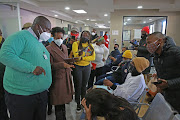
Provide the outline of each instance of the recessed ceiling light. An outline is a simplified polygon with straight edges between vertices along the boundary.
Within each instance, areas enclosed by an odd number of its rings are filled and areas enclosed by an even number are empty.
[[[148,19],[151,20],[153,19]]]
[[[104,16],[108,16],[108,14],[104,14]]]
[[[85,19],[88,20],[90,19]]]
[[[70,10],[70,7],[65,7],[65,10]]]
[[[110,21],[107,22],[110,23]]]
[[[75,21],[75,23],[78,23],[78,21]]]
[[[141,9],[143,8],[143,6],[139,6],[136,8]]]
[[[86,13],[88,13],[84,10],[72,10],[75,12],[79,14]]]
[[[126,20],[128,21],[132,20],[130,19],[130,18]]]
[[[53,15],[56,17],[58,17],[58,15]]]
[[[92,19],[89,21],[96,21],[96,19]]]
[[[145,23],[146,23],[146,21],[142,22]]]
[[[128,23],[126,22],[123,24],[126,25]]]

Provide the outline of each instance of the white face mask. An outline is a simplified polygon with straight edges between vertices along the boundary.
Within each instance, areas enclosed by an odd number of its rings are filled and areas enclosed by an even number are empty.
[[[40,27],[42,32],[41,35],[39,31],[38,31],[40,38],[39,36],[39,41],[42,42],[42,41],[46,41],[51,37],[51,33],[45,32],[43,32],[41,25]]]
[[[96,33],[92,32],[93,37]]]
[[[63,42],[63,40],[62,39],[58,39],[53,41],[60,47]]]

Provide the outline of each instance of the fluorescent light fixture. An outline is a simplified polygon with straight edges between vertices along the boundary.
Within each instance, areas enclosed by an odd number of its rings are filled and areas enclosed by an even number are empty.
[[[65,7],[65,10],[70,10],[70,7]]]
[[[146,23],[146,21],[142,22],[145,23]]]
[[[108,14],[104,14],[104,16],[108,16]]]
[[[78,23],[78,21],[75,21],[75,23]]]
[[[136,8],[141,9],[143,8],[143,6],[139,6]]]
[[[58,17],[58,15],[53,15],[56,17]]]
[[[96,21],[96,19],[92,19],[89,21]]]
[[[153,19],[148,19],[151,21]]]
[[[86,11],[82,10],[72,10],[75,12],[79,14],[86,13],[88,13]]]
[[[88,20],[89,22],[89,19],[85,19]]]
[[[130,19],[130,18],[126,20],[128,21],[132,20]]]
[[[95,24],[97,24],[96,22]]]

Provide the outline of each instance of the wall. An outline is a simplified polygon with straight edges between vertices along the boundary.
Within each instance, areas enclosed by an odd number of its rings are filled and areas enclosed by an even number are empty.
[[[179,34],[180,22],[180,12],[159,12],[159,10],[115,10],[115,11],[111,13],[111,23],[110,30],[112,34],[112,30],[118,30],[119,32],[119,34],[117,35],[111,35],[110,50],[113,50],[113,44],[112,40],[115,39],[117,39],[117,43],[121,45],[122,45],[122,36],[123,20],[123,16],[168,16],[167,23],[167,30],[166,35],[173,37],[178,46],[180,46]]]

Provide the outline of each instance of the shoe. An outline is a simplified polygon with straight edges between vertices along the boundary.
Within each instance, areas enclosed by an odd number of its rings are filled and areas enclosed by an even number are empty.
[[[79,113],[81,112],[81,105],[77,105],[77,107],[76,112]]]
[[[50,115],[52,114],[52,110],[48,110],[47,114]]]

